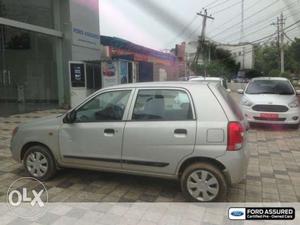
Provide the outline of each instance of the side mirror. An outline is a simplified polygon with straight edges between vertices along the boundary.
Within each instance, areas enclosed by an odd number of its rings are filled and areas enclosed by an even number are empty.
[[[300,90],[296,90],[296,95],[300,95]]]
[[[226,89],[228,93],[231,93],[231,89]]]
[[[76,112],[77,111],[73,110],[69,112],[68,112],[64,118],[63,121],[65,123],[73,123],[75,121],[76,117]]]
[[[239,89],[236,91],[240,94],[244,94],[244,90],[243,89]]]

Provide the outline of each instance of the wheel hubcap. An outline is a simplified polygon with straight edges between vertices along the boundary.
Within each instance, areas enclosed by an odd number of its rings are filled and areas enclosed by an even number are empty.
[[[33,152],[27,156],[26,164],[27,168],[31,175],[32,175],[35,177],[41,177],[45,175],[47,173],[48,169],[48,162],[46,157],[40,152]]]
[[[212,200],[218,195],[219,191],[219,184],[216,178],[213,174],[208,171],[204,170],[197,170],[193,172],[192,172],[188,178],[187,181],[187,187],[188,191],[193,197],[199,201],[210,201]]]

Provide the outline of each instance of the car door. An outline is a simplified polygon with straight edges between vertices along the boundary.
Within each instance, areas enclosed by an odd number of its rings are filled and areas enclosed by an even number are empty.
[[[59,135],[61,156],[64,163],[78,164],[82,164],[90,166],[96,166],[114,168],[121,168],[121,153],[122,141],[125,123],[124,118],[125,118],[128,110],[128,102],[130,101],[132,90],[130,89],[123,90],[114,90],[103,92],[94,97],[76,109],[76,120],[72,123],[64,123],[61,128]]]
[[[193,152],[194,148],[196,132],[196,123],[193,105],[189,94],[186,90],[180,89],[151,89],[143,88],[137,90],[134,98],[135,100],[131,107],[128,120],[125,126],[122,156],[122,165],[123,169],[152,173],[174,174],[179,160]]]

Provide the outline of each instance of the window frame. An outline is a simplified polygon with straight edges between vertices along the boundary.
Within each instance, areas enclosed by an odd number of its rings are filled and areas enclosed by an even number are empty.
[[[135,92],[134,90],[134,95],[131,102],[130,107],[128,114],[128,117],[127,122],[162,122],[166,121],[170,122],[185,121],[196,121],[197,116],[196,114],[194,102],[192,96],[188,90],[184,88],[175,88],[169,87],[165,88],[161,87],[143,87],[141,88],[136,88]],[[134,120],[132,119],[134,108],[136,104],[138,95],[140,91],[146,91],[144,90],[154,91],[158,90],[171,91],[179,91],[183,92],[187,95],[191,105],[193,118],[192,119],[178,120],[154,120],[156,119],[150,120]]]
[[[78,110],[83,107],[94,99],[100,96],[100,95],[112,92],[127,91],[129,91],[130,92],[127,104],[125,107],[122,119],[118,121],[116,120],[110,120],[92,121],[76,121],[72,122],[75,124],[82,123],[97,123],[118,122],[126,122],[126,119],[128,116],[129,109],[131,105],[132,100],[134,93],[135,93],[133,88],[128,88],[124,89],[112,89],[106,90],[99,92],[97,92],[89,97],[84,101],[73,109],[70,111],[74,111],[77,113]]]

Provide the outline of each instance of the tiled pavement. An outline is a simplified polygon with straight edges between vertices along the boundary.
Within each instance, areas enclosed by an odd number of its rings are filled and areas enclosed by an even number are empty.
[[[279,221],[272,220],[256,221],[252,220],[240,221],[233,221],[228,219],[228,209],[234,204],[230,203],[207,203],[203,204],[199,203],[114,203],[51,203],[46,205],[46,210],[37,217],[29,218],[22,218],[12,213],[4,204],[0,204],[0,224],[5,225],[92,225],[96,224],[103,225],[201,225],[227,225],[231,224],[238,225],[256,225],[260,224],[269,225],[298,225],[300,222],[299,211],[300,213],[300,203],[295,203],[292,205],[295,209],[296,219],[288,221],[277,220]],[[291,207],[291,204],[278,205],[273,203],[269,204],[264,203],[244,204],[239,203],[237,207]]]
[[[289,202],[296,202],[300,201],[300,131],[277,128],[274,130],[263,128],[258,128],[250,130],[249,136],[251,156],[246,180],[241,183],[230,188],[229,192],[228,201],[235,202],[272,202],[276,201]],[[56,177],[50,181],[45,183],[47,187],[49,195],[49,200],[53,202],[61,201],[74,202],[155,202],[184,201],[181,193],[179,184],[173,181],[142,177],[82,170],[66,169],[60,171]],[[16,115],[8,117],[0,117],[0,201],[5,201],[7,191],[8,187],[13,181],[22,176],[26,176],[21,165],[12,160],[9,149],[10,136],[13,129],[19,123],[51,114],[55,114],[61,112],[56,110],[50,110]]]

